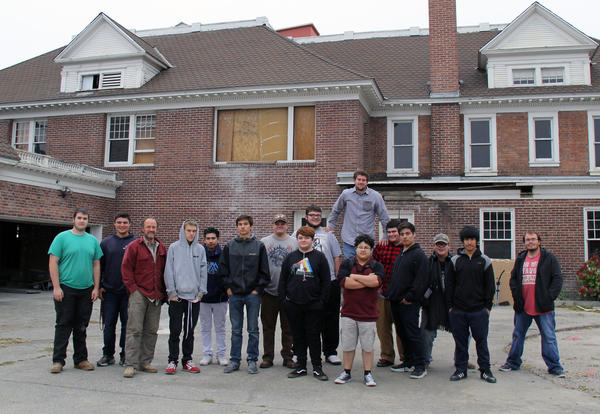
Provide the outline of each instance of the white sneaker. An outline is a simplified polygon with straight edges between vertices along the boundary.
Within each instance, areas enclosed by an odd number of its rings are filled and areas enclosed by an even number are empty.
[[[334,383],[339,384],[345,384],[351,381],[351,376],[352,375],[348,374],[345,370],[341,372],[341,373],[334,381]]]
[[[376,385],[376,383],[371,373],[367,373],[369,374],[364,375],[364,382],[366,386],[371,387],[375,387]]]
[[[228,361],[226,357],[217,357],[218,362],[220,366],[224,366],[228,365]]]
[[[327,356],[326,361],[331,364],[334,365],[341,365],[342,361],[341,360],[336,354]]]
[[[199,361],[199,365],[204,366],[208,365],[212,363],[212,357],[210,356],[205,356]]]

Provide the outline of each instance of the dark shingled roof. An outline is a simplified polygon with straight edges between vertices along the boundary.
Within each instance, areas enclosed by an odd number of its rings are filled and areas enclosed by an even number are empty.
[[[430,96],[427,84],[429,80],[429,36],[400,36],[338,41],[334,42],[308,43],[306,47],[327,58],[337,62],[366,76],[375,78],[386,99],[426,99]],[[463,81],[460,91],[461,97],[481,97],[488,98],[498,96],[587,93],[600,93],[600,71],[596,65],[592,65],[592,86],[564,86],[504,88],[488,89],[486,72],[478,69],[478,50],[501,32],[497,30],[458,34],[459,61],[459,79]],[[594,63],[600,60],[597,52],[593,59]]]
[[[161,72],[140,88],[104,90],[86,92],[86,97],[143,94],[236,88],[360,81],[374,79],[386,99],[427,99],[429,95],[429,36],[386,37],[303,44],[299,45],[264,26],[252,27],[135,38],[151,51],[154,45],[173,66]],[[493,30],[458,34],[459,58],[459,77],[463,82],[460,92],[461,97],[486,98],[506,96],[590,93],[600,93],[600,66],[592,65],[592,86],[566,86],[503,88],[487,89],[487,74],[477,68],[479,49],[501,32]],[[76,97],[77,93],[59,93],[61,65],[52,61],[63,49],[58,49],[0,71],[0,102],[9,103],[51,100]],[[596,53],[593,62],[600,61],[600,53]]]
[[[161,72],[140,88],[94,91],[92,96],[108,96],[128,94],[142,94],[240,87],[353,81],[366,80],[367,78],[317,56],[299,45],[264,26],[157,36],[143,38],[147,44],[156,46],[173,66]],[[77,93],[60,93],[60,74],[62,65],[52,61],[63,50],[61,48],[0,71],[0,101],[5,103],[50,100],[77,96]]]

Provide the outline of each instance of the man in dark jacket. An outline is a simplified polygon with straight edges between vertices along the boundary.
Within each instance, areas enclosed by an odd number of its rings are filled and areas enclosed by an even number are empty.
[[[415,228],[413,224],[408,222],[402,222],[398,228],[401,241],[403,245],[402,251],[398,254],[387,290],[387,294],[390,301],[395,326],[404,348],[405,359],[403,363],[390,369],[396,372],[411,372],[411,378],[416,379],[422,378],[426,375],[423,339],[419,326],[419,314],[421,302],[429,282],[429,263],[427,257],[415,240]]]
[[[212,335],[213,325],[216,339],[216,355],[218,364],[224,366],[228,363],[226,356],[226,318],[228,303],[228,296],[226,291],[219,279],[218,274],[219,263],[222,250],[219,244],[219,230],[213,227],[209,227],[204,230],[204,247],[206,251],[208,280],[207,278],[207,294],[202,297],[200,305],[200,317],[201,333],[203,349],[203,357],[200,361],[200,365],[207,365],[212,363],[213,357]]]
[[[541,341],[542,357],[548,368],[549,373],[560,378],[564,377],[564,372],[560,362],[557,339],[555,333],[555,323],[554,302],[560,293],[563,279],[560,265],[556,257],[549,251],[540,247],[541,239],[536,232],[527,232],[523,238],[526,250],[520,253],[516,260],[511,274],[510,285],[513,298],[515,311],[513,336],[511,348],[506,363],[499,369],[506,372],[519,369],[522,362],[521,358],[523,351],[525,336],[532,320],[535,320],[541,335]]]
[[[241,357],[243,318],[245,305],[247,314],[247,330],[249,336],[247,350],[248,373],[257,375],[258,371],[257,363],[259,350],[259,333],[258,320],[260,308],[260,297],[270,280],[268,260],[265,246],[252,235],[253,217],[246,215],[241,215],[236,220],[236,225],[239,236],[227,243],[223,250],[220,260],[218,272],[219,277],[229,296],[229,311],[232,328],[230,358],[229,364],[223,369],[226,374],[239,370]]]
[[[119,345],[121,349],[119,365],[124,365],[125,355],[124,351],[125,345],[128,305],[128,295],[122,280],[121,267],[126,247],[136,238],[130,231],[130,216],[126,213],[119,213],[115,218],[114,223],[115,233],[103,239],[100,245],[104,255],[101,260],[100,297],[102,301],[102,314],[104,322],[103,339],[104,339],[103,356],[97,362],[97,367],[104,367],[115,363],[114,355],[115,351],[116,329],[117,320],[120,319],[121,327]]]
[[[432,349],[434,341],[437,335],[437,328],[443,328],[448,329],[449,325],[448,318],[448,309],[445,298],[446,280],[447,269],[451,266],[450,262],[449,245],[449,237],[445,234],[441,233],[434,236],[434,240],[433,252],[429,259],[430,267],[430,283],[428,288],[425,293],[421,315],[421,330],[423,335],[425,350],[425,359],[427,367],[432,362]]]
[[[156,219],[148,218],[144,220],[142,230],[143,236],[129,244],[126,249],[121,268],[123,282],[129,295],[129,302],[125,352],[126,360],[126,368],[122,376],[129,378],[133,377],[135,373],[135,365],[141,372],[156,373],[157,369],[151,365],[154,354],[160,319],[161,307],[166,297],[166,292],[164,280],[164,271],[166,262],[167,250],[163,242],[156,238],[157,224]]]
[[[461,380],[467,377],[469,331],[475,340],[481,379],[493,384],[497,380],[490,371],[490,360],[487,339],[489,327],[489,316],[493,303],[493,298],[495,291],[495,281],[491,259],[482,253],[478,246],[479,232],[475,227],[467,226],[460,231],[460,237],[464,247],[458,250],[456,255],[451,258],[452,266],[448,269],[446,289],[446,297],[449,308],[449,317],[451,328],[455,343],[455,364],[456,370],[450,378],[451,382]]]

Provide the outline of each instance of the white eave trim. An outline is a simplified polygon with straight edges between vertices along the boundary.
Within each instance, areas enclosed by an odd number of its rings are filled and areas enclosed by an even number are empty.
[[[216,101],[226,98],[245,99],[256,97],[266,98],[276,96],[289,97],[310,95],[316,97],[337,94],[351,94],[358,95],[367,109],[383,104],[384,99],[373,80],[359,80],[361,81],[340,82],[320,84],[274,85],[264,86],[198,90],[145,94],[87,97],[88,92],[81,92],[78,97],[68,99],[0,104],[0,111],[33,110],[66,107],[75,107],[112,104],[136,104],[184,101],[209,101],[211,106],[218,105]]]

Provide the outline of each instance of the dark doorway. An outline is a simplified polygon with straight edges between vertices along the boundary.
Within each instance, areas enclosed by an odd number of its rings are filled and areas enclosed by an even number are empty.
[[[70,228],[66,226],[0,221],[0,286],[15,287],[23,287],[45,289],[49,288],[48,257],[48,249],[54,237],[59,233]]]

